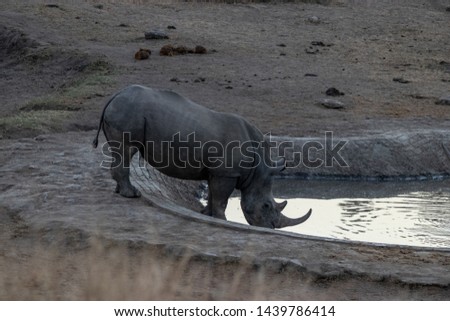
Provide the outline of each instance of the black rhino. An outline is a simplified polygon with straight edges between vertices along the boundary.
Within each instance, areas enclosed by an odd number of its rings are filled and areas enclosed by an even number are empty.
[[[129,168],[131,159],[137,150],[148,163],[163,173],[176,178],[194,180],[207,180],[209,187],[208,203],[202,213],[217,218],[226,219],[225,210],[228,200],[235,188],[241,191],[241,206],[246,219],[250,225],[271,228],[280,228],[300,224],[307,220],[311,214],[311,210],[304,216],[294,219],[289,218],[281,213],[288,202],[276,203],[272,194],[273,175],[278,173],[286,167],[284,158],[272,161],[270,155],[270,149],[261,132],[242,117],[234,114],[213,111],[195,103],[171,91],[153,89],[138,85],[132,85],[117,93],[108,101],[102,113],[97,134],[92,146],[97,147],[99,133],[102,128],[111,151],[116,155],[111,165],[112,178],[117,182],[116,191],[126,197],[139,197],[140,193],[129,181]]]

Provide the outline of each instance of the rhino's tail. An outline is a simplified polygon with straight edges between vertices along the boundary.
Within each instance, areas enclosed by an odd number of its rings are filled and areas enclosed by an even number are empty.
[[[103,109],[99,123],[98,129],[95,137],[92,144],[93,148],[97,148],[98,144],[98,139],[100,131],[103,127],[103,124],[105,112],[107,108],[111,102],[120,92],[117,93],[111,97],[105,105]]]

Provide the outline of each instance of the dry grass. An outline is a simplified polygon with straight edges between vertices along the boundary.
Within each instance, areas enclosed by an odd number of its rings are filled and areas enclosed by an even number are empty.
[[[96,240],[83,249],[64,250],[60,248],[38,246],[32,250],[28,250],[9,248],[6,253],[0,253],[0,300],[245,300],[288,299],[281,288],[288,280],[280,281],[280,275],[273,277],[273,273],[258,267],[246,260],[240,261],[216,262],[186,253],[182,255],[171,255],[160,249],[147,249],[140,246],[111,245],[106,242]],[[295,299],[306,299],[307,291],[295,297]]]

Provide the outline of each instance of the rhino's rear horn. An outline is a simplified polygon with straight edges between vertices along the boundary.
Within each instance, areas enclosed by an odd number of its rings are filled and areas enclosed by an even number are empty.
[[[297,225],[302,223],[306,221],[311,215],[312,211],[312,209],[310,209],[307,214],[299,218],[293,219],[290,218],[281,213],[280,214],[278,221],[274,226],[276,228],[280,228]]]
[[[280,212],[286,207],[287,203],[287,201],[283,201],[282,203],[276,203],[276,209]]]

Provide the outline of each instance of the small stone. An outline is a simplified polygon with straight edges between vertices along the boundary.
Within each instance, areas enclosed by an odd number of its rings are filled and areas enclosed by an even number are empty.
[[[312,40],[311,45],[316,46],[320,46],[325,47],[325,43],[324,43],[321,41],[313,41]]]
[[[121,23],[117,26],[122,27],[129,27],[129,25],[124,23]]]
[[[402,77],[394,77],[393,80],[394,82],[398,82],[404,84],[410,83],[410,81],[406,80]]]
[[[205,54],[207,53],[207,49],[205,47],[198,45],[197,45],[194,50],[194,53],[197,54]]]
[[[322,41],[312,41],[311,44],[313,46],[328,47],[330,47],[334,45],[330,43],[325,43]]]
[[[322,99],[318,101],[321,105],[327,108],[334,109],[341,109],[345,108],[345,104],[340,101],[332,99]]]
[[[44,135],[39,135],[34,138],[34,140],[39,141],[44,141],[50,138],[50,135],[48,135],[42,134]]]
[[[102,9],[105,7],[101,4],[96,4],[98,5],[94,5],[94,8],[101,9]]]
[[[410,97],[413,97],[411,98],[422,100],[420,99],[425,99],[429,98],[425,96],[420,94],[411,94]]]
[[[282,47],[286,47],[286,44],[282,43],[278,44],[277,45],[277,46]]]
[[[165,32],[158,30],[152,30],[154,31],[146,32],[145,33],[145,39],[169,39],[169,37]]]
[[[226,86],[225,89],[233,89],[233,87],[231,86]]]
[[[436,103],[438,105],[450,105],[450,94],[446,94],[448,95],[445,95],[439,98],[438,102],[437,100]]]
[[[134,54],[136,55],[134,56],[136,60],[144,60],[149,58],[151,54],[151,50],[149,49],[142,49],[142,48]]]
[[[45,6],[49,8],[59,8],[59,5],[55,4],[46,4]]]
[[[171,29],[174,30],[177,28],[175,26],[171,25],[167,26],[167,29]]]
[[[321,19],[316,16],[311,16],[309,17],[308,17],[307,21],[314,24],[318,24],[322,21],[319,20]]]
[[[308,54],[315,54],[319,52],[319,49],[311,47],[309,47],[305,49],[305,52]]]
[[[313,73],[306,73],[305,72],[304,77],[318,77],[318,75]]]
[[[205,82],[206,79],[203,77],[199,77],[195,79],[194,82],[198,83],[201,82]]]
[[[328,88],[325,93],[327,94],[325,95],[332,96],[339,96],[344,95],[346,94],[340,91],[334,87],[330,87],[332,88]]]

